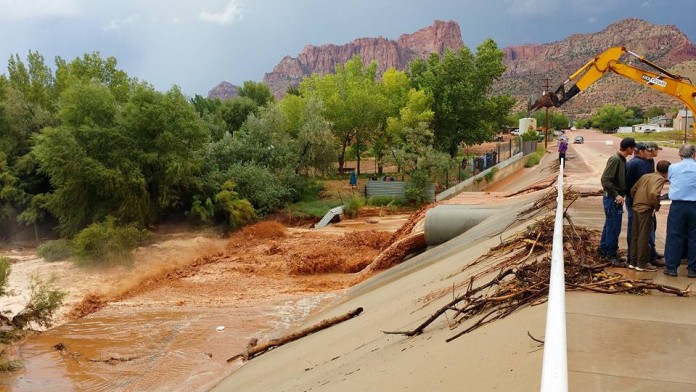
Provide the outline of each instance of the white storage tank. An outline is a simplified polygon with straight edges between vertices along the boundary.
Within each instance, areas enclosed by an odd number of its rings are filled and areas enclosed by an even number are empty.
[[[519,121],[519,125],[520,135],[522,135],[527,132],[530,131],[536,131],[537,127],[537,123],[535,118],[521,118]]]

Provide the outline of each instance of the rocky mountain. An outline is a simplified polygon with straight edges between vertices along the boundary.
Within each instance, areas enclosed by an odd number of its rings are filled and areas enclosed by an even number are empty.
[[[662,67],[696,80],[696,46],[674,25],[660,26],[638,19],[625,19],[609,25],[602,31],[586,34],[575,34],[558,42],[514,46],[503,48],[507,70],[494,87],[496,93],[510,94],[518,99],[517,110],[523,110],[527,105],[527,101],[541,93],[547,84],[553,89],[560,85],[565,79],[593,57],[611,46],[623,46]],[[404,34],[396,40],[382,38],[361,38],[343,45],[306,46],[297,57],[285,56],[271,72],[265,74],[264,81],[278,98],[282,97],[289,86],[297,85],[301,79],[314,73],[325,74],[333,71],[336,65],[344,63],[357,53],[366,61],[376,60],[380,74],[390,67],[405,71],[410,61],[419,58],[426,58],[431,53],[443,53],[446,48],[459,49],[463,44],[459,24],[454,21],[435,21],[433,25],[411,34]],[[585,117],[606,103],[646,107],[659,106],[667,108],[681,106],[678,101],[617,75],[608,74],[563,106],[563,111],[571,116]],[[227,91],[232,91],[229,83],[223,82],[210,92],[209,96],[223,97]],[[622,60],[638,67],[645,67],[629,58]]]
[[[504,48],[507,70],[495,86],[496,92],[510,94],[518,98],[518,109],[525,107],[528,99],[542,91],[548,82],[552,90],[558,86],[593,57],[612,46],[621,46],[664,68],[689,77],[693,70],[693,66],[689,65],[696,57],[696,48],[682,32],[672,25],[660,26],[638,19],[625,19],[610,25],[603,30],[595,33],[573,35],[561,41],[545,44],[516,46]],[[681,106],[680,102],[669,96],[647,88],[621,76],[613,74],[606,74],[585,91],[566,103],[562,108],[564,112],[573,116],[586,117],[598,108],[608,103],[649,108],[653,106],[668,107]],[[620,60],[639,68],[647,67],[629,56]]]
[[[459,25],[453,21],[435,21],[433,25],[422,29],[414,33],[401,35],[396,41],[381,37],[373,38],[360,38],[343,45],[325,45],[319,46],[307,45],[297,57],[286,56],[274,68],[272,72],[266,73],[263,80],[271,89],[274,95],[278,98],[283,96],[289,86],[297,86],[301,79],[314,73],[323,74],[333,72],[337,64],[343,64],[355,55],[359,55],[367,62],[376,59],[379,75],[391,67],[401,70],[407,69],[410,62],[418,58],[426,58],[432,53],[442,54],[446,48],[458,49],[464,46]]]
[[[208,97],[215,97],[219,98],[223,100],[233,98],[239,96],[238,91],[239,87],[228,82],[224,81],[216,86],[208,92]]]

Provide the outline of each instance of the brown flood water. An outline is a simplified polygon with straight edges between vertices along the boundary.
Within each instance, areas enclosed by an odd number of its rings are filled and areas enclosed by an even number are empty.
[[[261,341],[277,336],[336,295],[325,293],[310,297],[287,297],[283,301],[244,307],[195,308],[191,307],[176,307],[165,309],[159,306],[138,305],[125,303],[113,304],[90,316],[64,324],[42,334],[30,338],[19,348],[25,365],[20,371],[0,376],[0,388],[15,391],[194,391],[207,390],[240,366],[239,362],[228,364],[225,359],[245,350],[250,337],[257,337]],[[66,347],[61,352],[55,348],[60,342]],[[217,330],[220,325],[226,327],[221,331]]]
[[[216,240],[195,235],[177,235],[137,252],[133,269],[82,270],[67,262],[46,263],[32,255],[15,257],[8,289],[17,295],[2,298],[0,308],[18,311],[25,304],[29,276],[35,273],[56,275],[60,286],[69,292],[64,314],[92,291],[110,298],[107,306],[81,319],[69,320],[45,332],[28,338],[18,348],[24,367],[14,372],[0,375],[0,390],[22,391],[204,391],[215,385],[241,365],[239,362],[228,364],[227,359],[245,350],[250,338],[258,338],[260,342],[282,336],[301,323],[310,313],[318,311],[332,302],[351,284],[354,272],[369,264],[379,252],[380,247],[404,222],[409,215],[376,216],[342,222],[321,230],[280,228],[277,236],[273,225],[262,222],[241,231],[229,239]]]

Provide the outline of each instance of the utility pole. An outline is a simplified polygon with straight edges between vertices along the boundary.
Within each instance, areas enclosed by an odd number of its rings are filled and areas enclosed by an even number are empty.
[[[548,148],[548,107],[546,107],[545,110],[545,149]],[[545,91],[549,92],[549,79],[547,76],[546,81]]]
[[[685,105],[684,110],[684,115],[683,119],[684,123],[684,139],[683,144],[686,144],[687,140],[687,136],[688,120],[688,109]]]

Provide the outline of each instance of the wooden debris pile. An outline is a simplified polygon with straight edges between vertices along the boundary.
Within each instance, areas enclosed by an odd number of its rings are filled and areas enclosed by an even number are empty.
[[[503,242],[462,269],[460,273],[485,262],[490,264],[470,276],[469,280],[454,285],[453,289],[466,287],[464,293],[457,295],[416,328],[408,331],[385,331],[386,334],[418,335],[429,325],[441,316],[446,315],[451,329],[464,328],[447,340],[448,342],[496,320],[504,318],[519,309],[544,303],[548,295],[550,268],[550,255],[553,239],[554,218],[550,216],[539,220],[517,235]],[[688,287],[684,289],[658,284],[649,279],[632,279],[620,273],[606,270],[609,265],[594,257],[599,231],[574,226],[567,216],[568,223],[564,231],[564,253],[566,284],[567,290],[581,290],[612,294],[618,293],[645,294],[654,291],[680,296],[688,296],[691,292]],[[495,274],[485,283],[476,285],[480,280]]]

